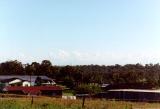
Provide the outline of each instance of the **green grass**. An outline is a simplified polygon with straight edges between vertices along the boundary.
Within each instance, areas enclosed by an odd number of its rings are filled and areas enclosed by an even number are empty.
[[[32,106],[31,103],[31,98],[0,98],[0,109],[81,109],[82,100],[65,100],[58,98],[40,97],[38,98],[34,98]],[[85,109],[160,109],[160,103],[149,103],[137,102],[133,102],[115,101],[111,101],[96,99],[97,100],[86,99],[85,105]]]
[[[75,91],[73,90],[64,90],[63,93],[63,95],[67,96],[71,96],[75,95]]]
[[[74,94],[73,93],[69,93],[63,92],[63,95],[66,96],[73,96]]]
[[[31,99],[29,98],[2,98],[0,101],[0,109],[80,109],[82,108],[78,105],[75,105],[71,103],[64,103],[64,104],[63,106],[60,102],[62,101],[58,100],[59,102],[59,103],[54,99],[49,99],[44,97],[43,99],[41,98],[34,98],[33,100],[33,104],[31,104]],[[53,102],[54,101],[56,102]]]

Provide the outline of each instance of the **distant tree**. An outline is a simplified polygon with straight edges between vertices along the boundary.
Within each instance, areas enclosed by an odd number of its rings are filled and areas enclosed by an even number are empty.
[[[31,66],[33,70],[33,74],[36,75],[41,75],[40,72],[41,68],[40,70],[40,64],[36,62],[32,62]]]
[[[35,81],[36,86],[41,86],[42,85],[42,81],[41,77],[38,76]]]
[[[41,64],[41,65],[46,66],[52,66],[52,63],[48,60],[43,60]]]
[[[75,84],[74,85],[74,81],[73,78],[66,76],[63,81],[63,85],[67,86],[68,88],[73,89]]]
[[[93,84],[83,84],[79,85],[76,89],[76,92],[80,94],[88,94],[93,95],[98,93],[102,91],[101,90],[100,86]]]
[[[36,69],[34,68],[35,67],[29,64],[26,64],[25,67],[25,71],[26,73],[24,74],[31,75],[36,75],[34,73]]]
[[[41,63],[33,62],[30,64],[23,64],[20,62],[16,60],[12,61],[8,61],[1,63],[0,64],[0,75],[45,75],[55,79],[61,83],[65,81],[67,86],[72,87],[72,86],[77,87],[81,84],[97,83],[100,84],[104,83],[113,84],[123,84],[128,85],[129,88],[131,83],[132,84],[136,84],[149,85],[153,86],[153,88],[159,88],[160,86],[160,65],[158,64],[146,64],[145,66],[138,63],[139,64],[135,64],[117,65],[119,64],[109,66],[101,65],[103,66],[97,65],[86,65],[68,66],[70,65],[64,66],[53,66],[51,62],[48,60],[43,60]]]
[[[43,60],[40,66],[40,74],[49,76],[49,74],[50,76],[52,72],[51,67],[52,69],[52,63],[48,60]]]
[[[8,74],[13,75],[23,75],[24,73],[24,69],[22,63],[16,60],[14,61],[9,61],[2,63],[1,62],[0,69],[0,74],[6,75],[10,75]]]

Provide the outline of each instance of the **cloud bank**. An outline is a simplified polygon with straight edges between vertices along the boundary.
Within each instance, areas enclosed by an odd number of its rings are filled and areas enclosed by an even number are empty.
[[[132,64],[139,63],[143,64],[154,63],[159,63],[160,61],[160,53],[158,52],[139,52],[135,53],[129,52],[92,52],[76,51],[58,50],[52,50],[52,51],[39,56],[31,54],[32,53],[22,53],[22,52],[10,54],[11,55],[5,55],[1,54],[0,56],[1,60],[0,60],[1,62],[11,60],[18,60],[24,63],[30,63],[34,61],[40,62],[45,59],[47,59],[51,61],[54,65],[85,65],[94,64],[103,65],[107,65],[122,64],[120,65],[128,64]]]

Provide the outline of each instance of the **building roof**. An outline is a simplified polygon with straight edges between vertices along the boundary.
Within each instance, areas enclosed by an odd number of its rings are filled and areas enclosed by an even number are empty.
[[[8,80],[12,79],[11,80],[15,79],[19,79],[28,81],[35,82],[36,78],[39,77],[42,79],[48,80],[52,80],[52,79],[46,76],[41,76],[43,75],[38,76],[36,75],[32,76],[28,75],[0,75],[0,81],[3,81],[1,82]]]
[[[160,89],[152,89],[148,90],[142,89],[111,89],[113,90],[109,90],[107,91],[116,92],[145,92],[156,93],[160,93]]]
[[[15,92],[20,91],[24,93],[25,94],[34,94],[32,95],[37,94],[42,91],[62,91],[63,89],[59,86],[33,86],[29,87],[15,86],[8,86],[4,88],[3,91],[8,92]]]
[[[3,88],[3,91],[6,92],[22,92],[24,94],[28,94],[35,95],[39,93],[41,91],[37,89],[38,88],[24,87],[20,86],[16,86],[12,87],[14,86],[10,87],[6,86],[8,87]]]
[[[9,82],[9,84],[13,84],[20,83],[23,81],[20,79],[16,79],[14,80]]]
[[[10,90],[34,90],[32,89],[36,90],[34,89],[39,90],[61,90],[63,89],[59,86],[33,86],[29,87],[17,86],[6,86],[5,89]]]
[[[110,85],[111,84],[102,84],[101,87],[104,88]]]
[[[18,78],[6,78],[8,79],[4,79],[0,80],[0,81],[4,83],[12,81]]]

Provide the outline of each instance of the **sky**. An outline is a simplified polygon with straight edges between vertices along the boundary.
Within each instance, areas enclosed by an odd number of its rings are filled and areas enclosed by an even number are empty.
[[[0,62],[12,60],[18,60],[24,63],[30,63],[34,61],[40,62],[45,59],[49,60],[55,65],[84,65],[92,64],[107,65],[122,64],[120,65],[128,64],[132,64],[139,63],[143,64],[154,63],[160,63],[160,1],[158,0],[0,0]]]

